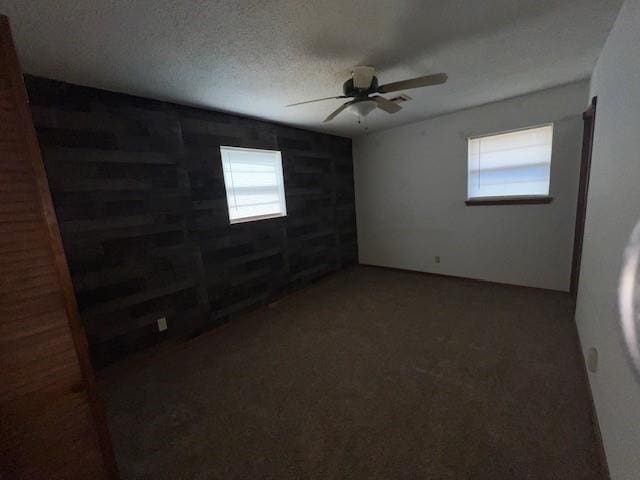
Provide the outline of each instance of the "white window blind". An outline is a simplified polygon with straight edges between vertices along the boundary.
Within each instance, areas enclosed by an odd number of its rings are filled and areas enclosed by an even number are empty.
[[[234,223],[282,216],[286,216],[286,208],[281,153],[277,151],[251,149],[220,146],[225,185],[228,204],[230,222]]]
[[[551,155],[552,151],[553,125],[548,125],[522,130],[468,139],[468,198],[530,196],[545,196],[549,194]]]

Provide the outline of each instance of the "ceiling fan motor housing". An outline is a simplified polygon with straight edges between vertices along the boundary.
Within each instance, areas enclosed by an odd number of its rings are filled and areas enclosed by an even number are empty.
[[[365,98],[369,95],[377,92],[378,88],[378,80],[376,76],[372,77],[371,85],[367,89],[363,89],[355,87],[354,84],[353,77],[344,82],[343,87],[343,91],[344,95],[349,97],[353,97],[357,99],[361,98]]]

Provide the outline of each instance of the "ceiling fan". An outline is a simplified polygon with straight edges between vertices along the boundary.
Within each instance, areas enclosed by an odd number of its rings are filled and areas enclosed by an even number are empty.
[[[332,120],[345,109],[349,108],[360,117],[364,117],[377,108],[391,114],[396,113],[401,110],[401,106],[379,95],[373,94],[387,93],[442,84],[446,82],[448,77],[444,72],[381,85],[378,84],[378,79],[375,75],[375,69],[370,66],[356,66],[352,73],[352,77],[343,83],[343,95],[312,100],[286,105],[289,107],[333,99],[354,98],[342,105],[325,118],[324,123]]]

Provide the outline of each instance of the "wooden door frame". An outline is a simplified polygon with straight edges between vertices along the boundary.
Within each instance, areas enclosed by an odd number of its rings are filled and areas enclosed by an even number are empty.
[[[577,296],[585,226],[588,194],[595,127],[597,104],[597,97],[593,97],[590,105],[587,110],[583,113],[583,132],[582,149],[576,217],[571,275],[570,280],[570,293],[574,298]]]

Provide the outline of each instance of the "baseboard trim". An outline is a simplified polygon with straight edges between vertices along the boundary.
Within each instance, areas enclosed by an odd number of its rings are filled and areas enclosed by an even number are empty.
[[[391,270],[431,276],[462,280],[470,282],[522,288],[529,289],[546,291],[569,295],[569,290],[560,290],[542,287],[535,287],[526,285],[495,281],[476,278],[453,275],[449,274],[430,272],[405,268],[363,263],[359,263],[360,266]]]

